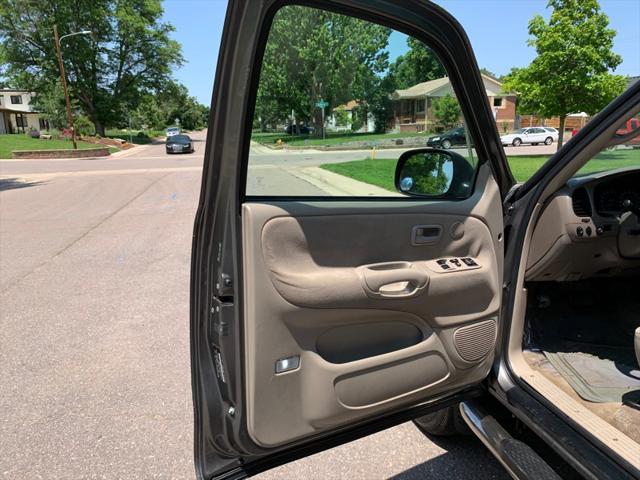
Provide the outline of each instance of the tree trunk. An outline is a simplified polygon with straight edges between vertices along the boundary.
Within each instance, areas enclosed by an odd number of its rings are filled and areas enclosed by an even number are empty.
[[[105,135],[105,127],[100,120],[94,119],[93,118],[94,127],[95,125],[96,134],[102,137],[106,136]]]
[[[559,133],[557,145],[557,150],[559,150],[563,146],[565,119],[566,121],[566,115],[561,115],[559,118]]]

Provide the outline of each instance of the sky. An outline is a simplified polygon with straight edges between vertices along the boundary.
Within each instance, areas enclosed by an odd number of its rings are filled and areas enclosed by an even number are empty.
[[[550,12],[546,7],[546,0],[437,0],[436,2],[450,12],[464,27],[470,39],[480,66],[498,75],[507,74],[512,67],[527,66],[535,56],[535,50],[527,45],[527,23],[536,13],[548,18]],[[205,105],[210,105],[216,65],[226,8],[227,0],[164,0],[164,20],[173,24],[176,29],[172,36],[182,44],[186,64],[175,72],[175,77],[189,88],[190,93]],[[614,44],[614,51],[622,56],[623,62],[614,73],[633,76],[640,75],[640,0],[600,0],[601,9],[610,17],[610,27],[618,31]],[[407,50],[405,36],[396,33],[391,35],[388,48],[391,60]]]

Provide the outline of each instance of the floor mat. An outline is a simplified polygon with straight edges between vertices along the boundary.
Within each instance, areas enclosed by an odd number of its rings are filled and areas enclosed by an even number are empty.
[[[640,370],[636,364],[635,355],[632,349],[603,346],[573,342],[564,342],[556,348],[543,348],[544,354],[552,365],[583,399],[596,403],[620,402],[640,399]]]

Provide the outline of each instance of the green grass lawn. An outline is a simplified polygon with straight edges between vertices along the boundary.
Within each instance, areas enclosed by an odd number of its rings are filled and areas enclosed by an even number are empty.
[[[327,138],[323,139],[308,135],[291,136],[283,132],[281,133],[253,133],[251,138],[258,143],[272,145],[279,139],[286,144],[294,146],[327,146],[364,141],[370,142],[388,139],[406,138],[418,136],[426,138],[431,134],[425,133],[401,133],[387,134],[383,133],[379,134],[371,133],[332,132],[327,134]]]
[[[12,151],[17,150],[45,150],[68,149],[72,149],[74,144],[69,140],[49,140],[35,139],[23,134],[4,134],[0,136],[0,158],[6,159],[11,158]],[[77,144],[79,149],[96,148],[101,146],[86,142],[78,141]],[[112,153],[119,150],[109,147],[110,153]]]
[[[395,191],[394,181],[395,167],[398,160],[392,159],[379,158],[374,160],[368,159],[340,163],[324,164],[319,167],[366,183],[377,185],[390,191]],[[585,165],[577,174],[583,174],[631,166],[640,166],[640,150],[626,150],[606,151],[599,154]],[[547,159],[547,157],[525,156],[511,156],[507,158],[513,174],[518,182],[524,182],[534,174]]]

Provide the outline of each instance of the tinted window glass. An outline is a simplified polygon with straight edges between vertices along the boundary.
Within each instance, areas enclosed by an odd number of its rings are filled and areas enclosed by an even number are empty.
[[[443,133],[455,134],[465,122],[445,69],[430,48],[419,41],[385,27],[352,17],[301,6],[285,6],[277,12],[273,21],[265,50],[256,101],[246,186],[247,196],[317,196],[389,197],[401,195],[394,187],[395,166],[399,155],[408,149],[429,147],[451,149],[463,156],[475,169],[476,161],[471,139],[461,130],[462,136],[448,138]],[[403,46],[402,53],[389,48],[390,40]],[[294,30],[296,41],[291,41]]]

